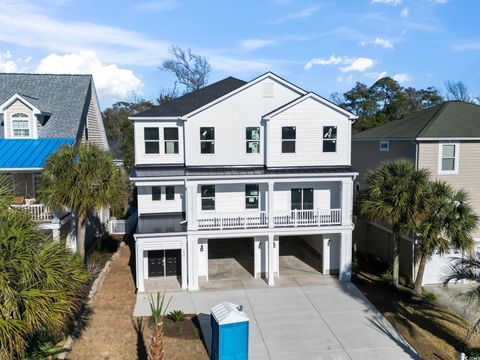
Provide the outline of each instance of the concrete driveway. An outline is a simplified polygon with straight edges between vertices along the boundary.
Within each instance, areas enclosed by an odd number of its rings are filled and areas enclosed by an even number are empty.
[[[186,313],[194,313],[198,315],[207,348],[210,347],[210,309],[221,302],[227,301],[242,305],[250,320],[249,359],[255,360],[266,359],[300,359],[304,360],[323,359],[377,359],[420,359],[408,344],[391,326],[388,322],[368,301],[353,284],[343,284],[333,281],[329,284],[310,286],[299,286],[189,292],[172,292],[169,310],[180,309]],[[138,294],[134,316],[149,316],[149,306],[146,294]]]

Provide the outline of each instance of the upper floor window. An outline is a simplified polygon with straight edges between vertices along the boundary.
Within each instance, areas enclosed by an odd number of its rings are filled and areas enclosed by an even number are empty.
[[[215,186],[213,185],[204,185],[202,186],[201,187],[201,206],[202,210],[215,210]]]
[[[440,143],[439,154],[439,174],[454,174],[458,173],[458,161],[459,157],[458,156],[459,148],[458,143]]]
[[[389,141],[380,141],[379,146],[379,150],[383,152],[388,152],[389,150]]]
[[[161,186],[152,186],[152,199],[153,201],[157,201],[161,200]]]
[[[246,209],[258,209],[259,207],[259,185],[257,184],[249,184],[245,185],[245,191]]]
[[[336,152],[337,131],[337,127],[335,126],[324,126],[323,129],[323,152]]]
[[[296,133],[296,127],[282,127],[282,153],[295,153]]]
[[[246,130],[246,152],[249,153],[260,153],[260,128],[258,127],[247,127]]]
[[[144,128],[145,151],[146,154],[158,154],[159,152],[159,142],[160,144],[159,135],[159,128],[157,127],[148,127]]]
[[[164,142],[165,154],[178,154],[179,152],[179,143],[178,128],[176,127],[165,127],[164,130]]]
[[[15,137],[29,137],[30,135],[29,117],[27,114],[21,113],[16,113],[12,115],[11,116],[12,135]]]
[[[175,198],[175,187],[173,186],[166,186],[165,189],[165,199],[168,200],[174,200]]]
[[[200,130],[200,141],[201,153],[204,154],[211,154],[215,153],[215,131],[214,127],[201,127]]]

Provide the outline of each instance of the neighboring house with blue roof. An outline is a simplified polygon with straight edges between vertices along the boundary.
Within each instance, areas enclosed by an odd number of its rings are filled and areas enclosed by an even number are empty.
[[[53,238],[59,238],[61,231],[69,232],[73,242],[72,226],[64,226],[71,222],[71,215],[67,212],[63,214],[54,214],[35,200],[39,176],[48,157],[63,145],[73,145],[80,142],[87,142],[95,144],[104,149],[109,149],[92,75],[15,74],[0,74],[0,172],[11,177],[15,190],[15,207],[24,208],[31,211],[40,228],[52,232]]]

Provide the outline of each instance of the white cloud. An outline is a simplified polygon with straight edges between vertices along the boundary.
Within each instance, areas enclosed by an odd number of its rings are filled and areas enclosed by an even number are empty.
[[[348,59],[347,57],[336,57],[335,55],[331,55],[330,58],[326,59],[318,58],[314,58],[305,64],[304,68],[307,70],[311,69],[314,65],[325,65],[338,64],[347,63],[345,62],[349,60]]]
[[[392,78],[398,82],[401,83],[405,82],[409,82],[411,80],[409,75],[406,73],[401,73],[394,75]]]
[[[0,73],[6,73],[23,72],[28,69],[28,65],[31,60],[31,57],[14,59],[10,51],[8,50],[4,52],[0,52]]]
[[[361,57],[354,59],[350,64],[350,65],[344,67],[340,67],[339,70],[344,73],[350,72],[354,71],[363,72],[374,66],[375,62],[373,59],[362,57]]]
[[[313,5],[299,11],[290,13],[271,22],[272,24],[276,24],[285,22],[287,21],[310,17],[320,10],[321,6],[319,5]]]
[[[453,44],[453,49],[456,51],[463,51],[480,50],[480,41],[474,40],[470,41],[461,41],[457,43]]]
[[[124,97],[133,91],[140,92],[143,83],[134,74],[131,70],[118,67],[116,64],[102,64],[94,51],[81,51],[83,52],[69,54],[61,56],[56,54],[51,54],[41,60],[36,70],[37,73],[75,74],[92,74],[93,76],[96,88],[100,96],[113,97]]]
[[[400,15],[400,16],[406,18],[404,17],[408,17],[409,13],[409,9],[410,8],[406,7],[405,8],[401,10]]]
[[[304,69],[309,70],[315,65],[322,65],[320,66],[329,65],[346,65],[348,66],[339,67],[339,69],[342,73],[346,73],[354,71],[363,72],[374,66],[375,62],[373,59],[363,57],[355,58],[351,58],[346,56],[340,57],[334,56],[336,55],[331,55],[329,59],[314,58],[305,64]]]
[[[400,5],[402,4],[403,0],[371,0],[371,3],[381,3],[395,6]]]
[[[368,77],[372,78],[376,80],[378,80],[387,76],[387,71],[383,71],[381,72],[369,72],[365,74]]]
[[[163,0],[159,1],[149,1],[141,3],[136,6],[136,9],[143,12],[161,12],[173,10],[175,8],[179,5],[177,1],[175,0]]]
[[[393,43],[390,40],[381,38],[379,37],[374,38],[376,39],[370,40],[364,40],[360,42],[360,45],[365,46],[372,45],[381,47],[389,49],[393,49],[394,47]]]
[[[240,48],[245,51],[251,51],[259,49],[268,46],[276,44],[276,40],[260,39],[245,39],[240,42]]]

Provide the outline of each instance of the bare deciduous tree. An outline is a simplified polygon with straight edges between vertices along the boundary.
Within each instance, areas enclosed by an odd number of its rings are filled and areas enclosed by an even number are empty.
[[[169,49],[173,57],[164,61],[160,69],[166,71],[173,73],[176,77],[178,82],[186,87],[186,91],[189,92],[200,89],[206,85],[208,80],[208,76],[212,69],[206,57],[192,53],[191,49],[185,50],[177,46],[173,46]]]
[[[468,92],[468,87],[461,81],[451,81],[449,80],[445,82],[445,87],[447,92],[446,96],[448,100],[459,100],[467,102],[472,102],[473,99],[471,97]]]

